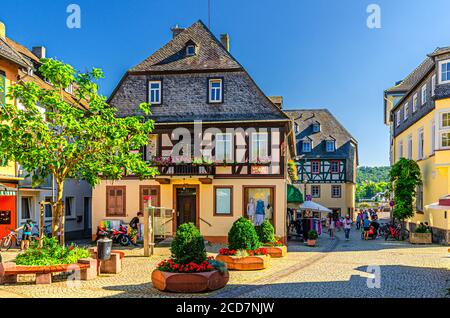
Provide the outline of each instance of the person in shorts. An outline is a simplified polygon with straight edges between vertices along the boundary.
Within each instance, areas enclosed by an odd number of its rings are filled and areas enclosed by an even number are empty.
[[[30,218],[29,220],[27,220],[25,224],[17,229],[16,228],[16,232],[17,232],[22,229],[23,233],[22,234],[21,246],[21,250],[26,250],[29,248],[30,244],[31,237],[34,226],[33,222]]]
[[[370,218],[365,218],[363,222],[364,235],[364,239],[367,240],[368,240],[370,228],[371,222],[369,219]]]

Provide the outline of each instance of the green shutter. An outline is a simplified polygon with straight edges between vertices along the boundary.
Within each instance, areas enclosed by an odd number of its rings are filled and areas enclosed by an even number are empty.
[[[6,77],[4,73],[0,71],[0,107],[5,105],[6,101]]]

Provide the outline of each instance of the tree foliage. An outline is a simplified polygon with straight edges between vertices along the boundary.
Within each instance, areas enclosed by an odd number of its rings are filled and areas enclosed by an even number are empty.
[[[180,226],[177,231],[174,239],[171,245],[171,249],[172,257],[176,264],[187,264],[191,262],[198,264],[200,264],[206,260],[207,260],[206,247],[205,249],[204,239],[199,230],[193,223],[185,223]]]
[[[388,195],[389,182],[380,182],[366,181],[356,185],[356,200],[359,201],[363,199],[370,199],[374,198],[377,194],[382,193],[386,195]]]
[[[18,102],[24,107],[19,107],[15,104],[8,104],[0,108],[0,151],[6,160],[18,162],[26,171],[33,172],[33,186],[38,186],[50,175],[54,176],[57,187],[56,213],[53,213],[53,232],[55,236],[58,231],[58,221],[61,217],[62,232],[64,228],[64,214],[62,210],[63,187],[64,181],[68,178],[86,181],[93,186],[97,185],[102,178],[120,179],[128,172],[143,178],[155,177],[157,170],[146,165],[138,151],[148,142],[148,134],[152,132],[154,125],[153,121],[145,121],[143,116],[116,118],[116,110],[108,105],[105,97],[99,94],[96,81],[103,77],[103,72],[97,68],[85,73],[76,72],[72,66],[53,59],[44,59],[37,73],[50,84],[48,89],[31,82],[25,82],[9,87],[8,98]],[[70,101],[64,90],[71,85],[75,87],[74,93],[76,102]],[[150,111],[150,104],[144,103],[139,106],[142,112],[148,115]],[[80,105],[85,105],[87,109],[83,109]]]
[[[365,182],[372,182],[376,183],[383,182],[389,182],[389,175],[391,168],[392,167],[385,166],[383,167],[358,167],[357,172],[357,184],[361,184]]]
[[[396,219],[400,220],[404,220],[412,217],[414,213],[414,209],[413,205],[417,187],[422,184],[420,168],[414,160],[409,160],[402,157],[392,168],[390,174],[390,180],[394,195],[394,204],[393,214]]]

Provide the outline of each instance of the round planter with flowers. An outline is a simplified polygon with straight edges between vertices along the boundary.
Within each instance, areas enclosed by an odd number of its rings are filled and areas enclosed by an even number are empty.
[[[229,270],[241,270],[245,271],[260,270],[267,268],[269,264],[270,258],[266,248],[260,248],[261,244],[258,238],[258,236],[252,223],[248,219],[241,217],[233,225],[228,234],[228,248],[221,249],[218,256],[217,254],[216,260],[224,262]]]
[[[257,233],[260,241],[263,243],[263,248],[265,248],[270,257],[275,258],[279,258],[287,256],[287,246],[281,241],[276,239],[274,233],[274,228],[272,224],[266,219],[260,226],[255,227]]]
[[[206,251],[204,243],[204,239],[195,225],[191,223],[187,223],[180,226],[172,243],[171,249],[172,257],[159,263],[156,270],[152,272],[152,282],[154,287],[160,291],[180,293],[198,293],[216,290],[224,287],[229,282],[229,275],[225,264],[206,256]]]

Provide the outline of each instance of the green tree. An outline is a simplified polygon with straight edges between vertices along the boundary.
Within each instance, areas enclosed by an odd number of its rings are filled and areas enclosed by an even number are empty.
[[[69,178],[86,181],[93,186],[97,185],[102,178],[111,179],[120,179],[126,174],[132,173],[143,179],[154,177],[158,172],[149,166],[142,160],[139,149],[148,143],[148,134],[152,132],[154,125],[153,121],[145,121],[143,116],[116,118],[116,110],[108,105],[104,96],[99,95],[96,81],[103,77],[102,71],[97,69],[84,73],[76,72],[72,66],[52,59],[43,59],[38,73],[52,85],[48,90],[33,83],[20,83],[9,88],[8,97],[12,100],[18,100],[23,107],[8,104],[0,108],[0,151],[6,160],[18,162],[26,171],[33,172],[33,186],[39,186],[50,174],[55,178],[57,198],[53,215],[53,237],[61,230],[60,241],[64,245],[64,232],[63,189],[64,181]],[[76,103],[70,102],[63,90],[73,84],[75,88]],[[144,103],[138,106],[147,116],[150,112],[150,104]],[[87,110],[75,106],[86,105]],[[57,227],[61,219],[61,229]],[[45,109],[45,116],[40,112]]]
[[[402,221],[413,216],[414,212],[413,204],[416,193],[417,186],[422,184],[420,168],[414,160],[409,160],[402,157],[394,166],[393,164],[390,174],[390,179],[391,185],[394,195],[394,204],[393,214],[396,219]]]

